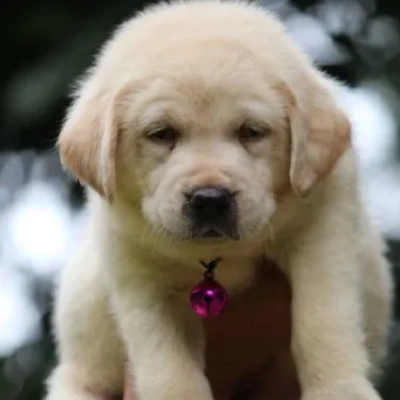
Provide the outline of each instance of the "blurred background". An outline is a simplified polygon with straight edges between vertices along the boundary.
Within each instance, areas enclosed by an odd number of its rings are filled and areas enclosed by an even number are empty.
[[[0,66],[0,327],[0,400],[40,400],[43,392],[43,381],[54,361],[54,349],[50,333],[50,318],[52,285],[79,236],[84,217],[81,212],[82,192],[80,187],[67,179],[59,164],[54,145],[69,100],[68,95],[72,83],[90,64],[96,51],[117,25],[143,6],[145,2],[137,0],[81,0],[75,2],[71,0],[3,0],[0,27],[2,46]],[[400,0],[345,0],[305,1],[264,0],[263,5],[281,15],[294,38],[322,69],[346,83],[349,89],[344,95],[354,127],[356,144],[360,157],[365,199],[376,222],[387,239],[395,276],[399,277],[400,251],[400,117]],[[392,348],[381,390],[384,400],[400,400],[400,331],[395,323],[393,331]],[[400,302],[396,303],[396,317],[400,317]]]

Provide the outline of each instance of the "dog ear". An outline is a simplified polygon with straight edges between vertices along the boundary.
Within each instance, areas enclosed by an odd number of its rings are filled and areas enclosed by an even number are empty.
[[[109,201],[113,198],[115,186],[115,157],[117,146],[119,129],[116,113],[118,94],[112,95],[94,93],[84,87],[80,95],[72,106],[59,136],[57,143],[62,164],[67,169],[83,184],[87,184],[97,191],[100,195]]]
[[[289,174],[292,190],[296,195],[303,196],[308,194],[315,184],[330,173],[350,143],[351,129],[349,121],[342,111],[335,105],[332,94],[324,86],[314,83],[314,87],[307,91],[301,100],[292,94],[289,113],[291,138],[290,170]]]

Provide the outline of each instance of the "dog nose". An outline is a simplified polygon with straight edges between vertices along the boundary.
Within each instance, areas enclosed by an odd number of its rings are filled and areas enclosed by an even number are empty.
[[[234,194],[229,190],[227,188],[215,186],[206,186],[197,188],[192,192],[189,198],[190,211],[195,218],[199,220],[212,220],[217,218],[219,219],[223,218],[232,211],[232,209],[234,202]]]

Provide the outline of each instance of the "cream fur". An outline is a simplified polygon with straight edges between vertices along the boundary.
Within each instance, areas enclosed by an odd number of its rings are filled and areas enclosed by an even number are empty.
[[[317,71],[286,35],[280,23],[260,8],[244,3],[207,0],[167,4],[153,7],[122,25],[103,49],[95,65],[81,83],[58,141],[63,164],[81,181],[89,186],[89,224],[77,254],[63,271],[56,296],[55,329],[60,361],[50,378],[47,400],[86,400],[123,391],[123,357],[134,360],[135,385],[142,400],[212,400],[212,395],[204,373],[202,322],[189,309],[187,297],[191,287],[203,273],[198,259],[222,258],[217,277],[233,294],[252,283],[255,257],[264,254],[275,258],[288,276],[293,290],[293,329],[292,348],[305,400],[379,400],[372,385],[385,354],[391,311],[392,283],[381,240],[372,226],[360,198],[356,159],[350,143],[350,127],[335,93],[341,88]],[[240,241],[187,240],[190,233],[181,213],[184,190],[200,184],[221,184],[238,191]],[[174,149],[147,140],[144,133],[167,122],[179,127],[181,135]],[[250,121],[269,133],[259,140],[243,143],[233,134],[240,124]]]

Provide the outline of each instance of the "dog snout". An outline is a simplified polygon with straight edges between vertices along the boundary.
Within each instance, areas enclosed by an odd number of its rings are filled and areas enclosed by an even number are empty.
[[[227,188],[219,186],[203,186],[194,189],[191,193],[186,195],[187,198],[188,212],[193,224],[193,231],[195,236],[204,237],[221,236],[230,235],[235,224],[236,212],[236,204],[235,193]]]

